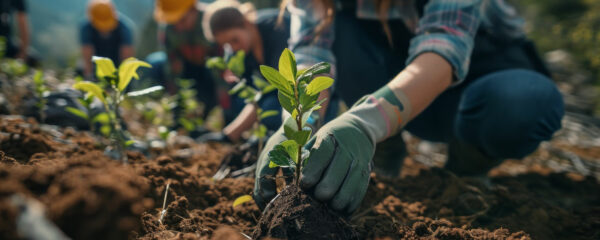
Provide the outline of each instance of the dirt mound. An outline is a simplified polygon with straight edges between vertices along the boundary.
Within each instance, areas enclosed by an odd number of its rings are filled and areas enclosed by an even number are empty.
[[[357,235],[349,224],[340,216],[332,211],[323,204],[315,200],[302,191],[295,185],[290,185],[283,190],[279,194],[266,208],[252,236],[256,239],[267,237],[286,239],[358,239]]]

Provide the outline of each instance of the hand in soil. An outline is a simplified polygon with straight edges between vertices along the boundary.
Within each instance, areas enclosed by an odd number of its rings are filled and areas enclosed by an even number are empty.
[[[310,142],[314,142],[300,181],[300,186],[306,190],[314,189],[314,196],[319,200],[328,203],[334,210],[351,213],[359,206],[367,190],[372,165],[371,160],[374,154],[375,149],[374,141],[362,130],[360,121],[352,114],[344,114],[321,128]]]

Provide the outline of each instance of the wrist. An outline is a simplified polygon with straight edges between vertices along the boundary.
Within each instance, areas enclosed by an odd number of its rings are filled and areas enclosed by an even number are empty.
[[[402,129],[406,124],[410,115],[410,106],[408,100],[401,91],[393,92],[389,87],[385,86],[371,95],[367,95],[362,98],[346,113],[352,116],[368,135],[374,143],[382,141],[389,137],[394,135]]]

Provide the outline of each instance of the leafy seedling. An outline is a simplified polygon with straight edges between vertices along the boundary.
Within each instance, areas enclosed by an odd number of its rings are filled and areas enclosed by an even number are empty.
[[[246,104],[252,104],[256,110],[256,120],[253,127],[252,135],[258,139],[259,143],[258,152],[261,152],[263,147],[263,143],[267,133],[267,129],[265,125],[261,123],[263,119],[274,116],[279,115],[279,112],[275,110],[269,110],[265,111],[259,107],[258,103],[262,97],[268,93],[269,93],[276,89],[266,81],[257,76],[253,76],[253,81],[255,88],[247,84],[246,80],[244,79],[234,86],[229,92],[230,95],[237,95],[241,98],[244,99]]]
[[[47,105],[47,100],[46,98],[49,93],[49,89],[46,86],[44,80],[42,71],[38,70],[37,69],[33,77],[34,87],[34,92],[37,99],[36,108],[38,109],[41,123],[45,122],[46,117],[45,112]]]
[[[322,62],[314,65],[304,70],[298,71],[294,54],[290,50],[286,48],[283,52],[279,60],[279,71],[273,68],[261,64],[260,71],[270,84],[277,88],[279,101],[284,110],[292,115],[284,121],[284,134],[288,140],[277,145],[269,153],[269,167],[283,167],[291,168],[295,175],[295,181],[298,185],[301,172],[309,153],[310,152],[302,149],[311,136],[312,130],[306,123],[312,112],[320,109],[324,99],[319,101],[319,97],[320,93],[332,86],[334,81],[332,78],[318,75],[330,72],[330,64]]]
[[[86,92],[102,103],[108,118],[110,134],[112,141],[113,148],[116,150],[117,158],[123,162],[127,162],[127,157],[125,153],[125,148],[134,142],[126,139],[126,133],[121,126],[121,121],[119,113],[119,105],[128,97],[125,91],[132,79],[140,79],[136,71],[140,67],[152,67],[148,63],[132,58],[127,59],[116,69],[111,59],[100,57],[93,57],[92,60],[96,65],[96,77],[101,80],[100,84],[87,81],[81,81],[74,84],[73,88]]]
[[[238,51],[234,54],[232,49],[229,44],[224,44],[224,57],[213,57],[207,60],[206,65],[209,69],[213,69],[222,71],[229,70],[235,75],[239,78],[241,78],[245,71],[244,58],[245,60],[245,52],[242,50]]]

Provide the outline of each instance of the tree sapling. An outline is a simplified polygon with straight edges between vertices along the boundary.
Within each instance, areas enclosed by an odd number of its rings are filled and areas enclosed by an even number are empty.
[[[278,98],[281,105],[291,116],[286,119],[283,126],[285,135],[288,140],[277,145],[269,153],[269,167],[290,167],[295,174],[295,179],[296,185],[298,185],[301,171],[310,152],[302,149],[311,136],[312,130],[306,123],[312,112],[321,108],[321,104],[325,99],[319,100],[320,92],[327,89],[332,86],[334,81],[332,78],[318,75],[330,72],[330,64],[322,62],[314,65],[305,70],[298,71],[294,55],[287,47],[283,52],[279,60],[279,71],[267,66],[261,65],[260,68],[262,74],[274,87],[278,89]]]
[[[132,58],[127,59],[116,69],[111,59],[100,57],[93,57],[92,61],[96,64],[96,76],[107,86],[103,89],[99,84],[87,81],[76,82],[73,86],[73,88],[86,92],[98,99],[102,103],[107,114],[110,124],[110,132],[113,142],[113,148],[116,149],[117,158],[124,162],[127,162],[127,157],[125,153],[125,148],[134,142],[126,140],[125,132],[121,127],[121,122],[119,112],[119,105],[128,95],[124,93],[132,79],[140,79],[136,71],[140,67],[152,67],[148,63]]]

